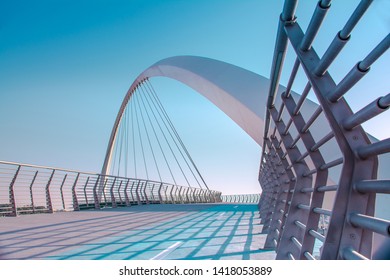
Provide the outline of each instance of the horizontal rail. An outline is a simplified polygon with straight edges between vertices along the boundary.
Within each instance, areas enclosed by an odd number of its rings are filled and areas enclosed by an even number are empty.
[[[314,230],[310,230],[309,233],[312,236],[323,242],[325,241],[325,236]]]
[[[328,134],[321,139],[315,144],[312,146],[310,150],[313,152],[316,151],[323,145],[329,141],[333,138],[334,138],[334,134],[333,132],[329,132]]]
[[[319,116],[322,112],[323,111],[322,107],[319,106],[303,127],[301,131],[301,133],[306,133],[309,129],[311,126]]]
[[[297,220],[293,223],[296,225],[300,228],[304,230],[306,229],[306,225],[301,222]]]
[[[379,98],[357,112],[353,115],[349,116],[348,118],[344,120],[343,125],[344,129],[350,130],[359,125],[386,111],[389,107],[387,103],[387,99],[390,99],[390,94],[387,95],[387,96]]]
[[[296,237],[291,237],[291,240],[296,247],[300,250],[301,250],[302,246],[302,245]]]
[[[359,181],[355,186],[355,190],[362,193],[383,193],[390,194],[390,180],[366,180],[362,181]]]
[[[372,156],[376,156],[381,154],[388,153],[390,152],[390,138],[384,140],[371,144],[370,144],[359,149],[358,149],[357,153],[358,155],[361,159],[365,159]]]
[[[316,260],[314,256],[309,252],[305,251],[307,252],[304,252],[304,256],[309,260]]]
[[[349,247],[347,248],[345,248],[342,252],[343,258],[347,260],[367,260],[369,259],[353,249]]]
[[[317,191],[320,192],[335,191],[337,191],[338,187],[338,185],[332,185],[330,186],[321,186],[317,188]]]
[[[45,166],[26,164],[20,164],[13,162],[0,161],[0,184],[7,187],[0,188],[0,216],[15,216],[19,214],[38,213],[51,213],[59,211],[77,211],[85,209],[110,207],[114,208],[119,207],[156,203],[208,203],[221,202],[221,192],[181,186],[148,180],[97,174],[75,170],[61,169]]]
[[[349,215],[349,221],[353,226],[358,227],[365,229],[367,229],[385,236],[390,237],[390,221],[385,220],[360,214],[353,213]]]
[[[320,208],[313,208],[313,212],[318,214],[322,214],[327,216],[331,216],[332,215],[332,211],[326,209]]]

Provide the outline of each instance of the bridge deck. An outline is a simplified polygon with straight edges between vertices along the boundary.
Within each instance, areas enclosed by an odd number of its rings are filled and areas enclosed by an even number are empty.
[[[259,223],[257,207],[253,205],[231,204],[192,204],[188,205],[147,205],[113,209],[93,210],[77,212],[64,212],[52,214],[40,214],[15,217],[0,218],[0,259],[114,259],[118,260],[129,259],[147,260],[152,259],[184,259],[188,260],[215,259],[221,260],[226,259],[275,259],[274,251],[261,250],[266,237],[260,233],[262,227]]]

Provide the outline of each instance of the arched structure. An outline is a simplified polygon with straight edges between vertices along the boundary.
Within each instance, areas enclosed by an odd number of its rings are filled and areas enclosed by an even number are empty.
[[[124,111],[133,93],[140,84],[146,79],[157,76],[167,77],[178,81],[192,88],[204,96],[219,108],[244,130],[253,139],[261,146],[263,142],[265,106],[268,97],[269,79],[247,70],[228,63],[208,58],[192,56],[177,56],[161,60],[154,64],[139,75],[132,84],[123,101],[115,121],[109,141],[104,163],[102,170],[102,174],[108,174],[114,144],[120,122]],[[304,110],[310,112],[314,112],[318,105],[308,100],[304,106]],[[286,88],[280,87],[279,94]]]

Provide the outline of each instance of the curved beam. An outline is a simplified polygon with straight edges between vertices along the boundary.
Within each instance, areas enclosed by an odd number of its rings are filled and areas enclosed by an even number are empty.
[[[113,147],[122,115],[132,94],[141,83],[146,79],[157,76],[167,77],[181,82],[192,88],[204,96],[219,108],[243,129],[257,143],[261,146],[263,142],[264,122],[265,111],[268,94],[269,83],[269,79],[247,70],[228,63],[208,58],[192,56],[177,56],[162,60],[149,67],[137,77],[130,87],[123,101],[114,124],[106,154],[104,164],[102,170],[102,174],[108,174]],[[309,112],[314,112],[318,105],[308,100],[303,108]],[[280,85],[279,94],[286,89]]]

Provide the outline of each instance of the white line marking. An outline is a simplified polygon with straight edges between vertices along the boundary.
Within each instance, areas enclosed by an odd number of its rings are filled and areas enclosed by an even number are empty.
[[[184,242],[179,241],[172,245],[149,260],[160,260],[167,256],[168,255],[182,244]]]

